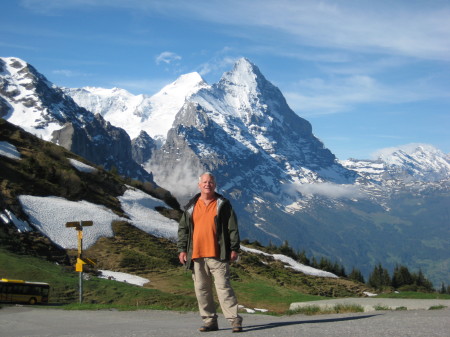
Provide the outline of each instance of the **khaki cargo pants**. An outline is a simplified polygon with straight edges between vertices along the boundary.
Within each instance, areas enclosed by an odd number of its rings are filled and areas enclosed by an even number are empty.
[[[214,280],[216,291],[221,308],[225,318],[231,323],[236,319],[243,320],[238,314],[238,305],[236,297],[230,283],[230,268],[228,262],[223,262],[216,258],[200,258],[194,260],[194,267],[192,276],[194,281],[194,285],[200,313],[205,325],[217,320],[217,316],[214,302],[212,285]]]

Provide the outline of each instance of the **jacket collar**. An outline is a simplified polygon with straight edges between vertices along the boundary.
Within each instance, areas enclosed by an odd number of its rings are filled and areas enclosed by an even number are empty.
[[[192,213],[193,208],[195,204],[199,198],[200,197],[200,193],[197,193],[184,207],[184,209],[190,213]],[[220,194],[216,192],[215,195],[218,201],[218,205],[222,204],[226,199]]]

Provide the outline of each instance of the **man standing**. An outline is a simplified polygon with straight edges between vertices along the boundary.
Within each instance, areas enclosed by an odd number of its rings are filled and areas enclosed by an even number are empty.
[[[179,224],[178,233],[178,249],[180,263],[185,264],[187,268],[192,270],[195,290],[200,313],[203,320],[203,325],[199,330],[203,332],[218,330],[217,316],[214,303],[212,286],[213,280],[221,308],[226,319],[231,323],[233,332],[242,332],[242,317],[238,315],[238,303],[230,282],[230,261],[237,261],[240,245],[240,240],[236,216],[229,201],[221,195],[215,192],[216,184],[214,176],[208,171],[200,176],[198,186],[201,191],[188,202]]]

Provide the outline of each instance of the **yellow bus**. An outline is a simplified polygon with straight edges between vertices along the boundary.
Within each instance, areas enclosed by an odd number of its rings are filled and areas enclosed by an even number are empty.
[[[13,280],[2,278],[0,281],[0,302],[16,303],[41,304],[47,304],[49,300],[49,295],[50,287],[48,283],[38,282],[31,282],[20,280]]]

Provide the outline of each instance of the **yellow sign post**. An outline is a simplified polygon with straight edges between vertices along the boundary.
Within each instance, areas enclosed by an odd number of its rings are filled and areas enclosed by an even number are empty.
[[[92,226],[94,221],[81,221],[79,222],[67,222],[65,226],[69,228],[72,227],[76,229],[77,231],[78,244],[78,248],[77,261],[75,267],[75,271],[79,273],[79,299],[80,305],[82,302],[82,293],[83,265],[86,264],[95,265],[95,262],[89,258],[83,257],[82,247],[83,231],[83,227],[88,226]]]

